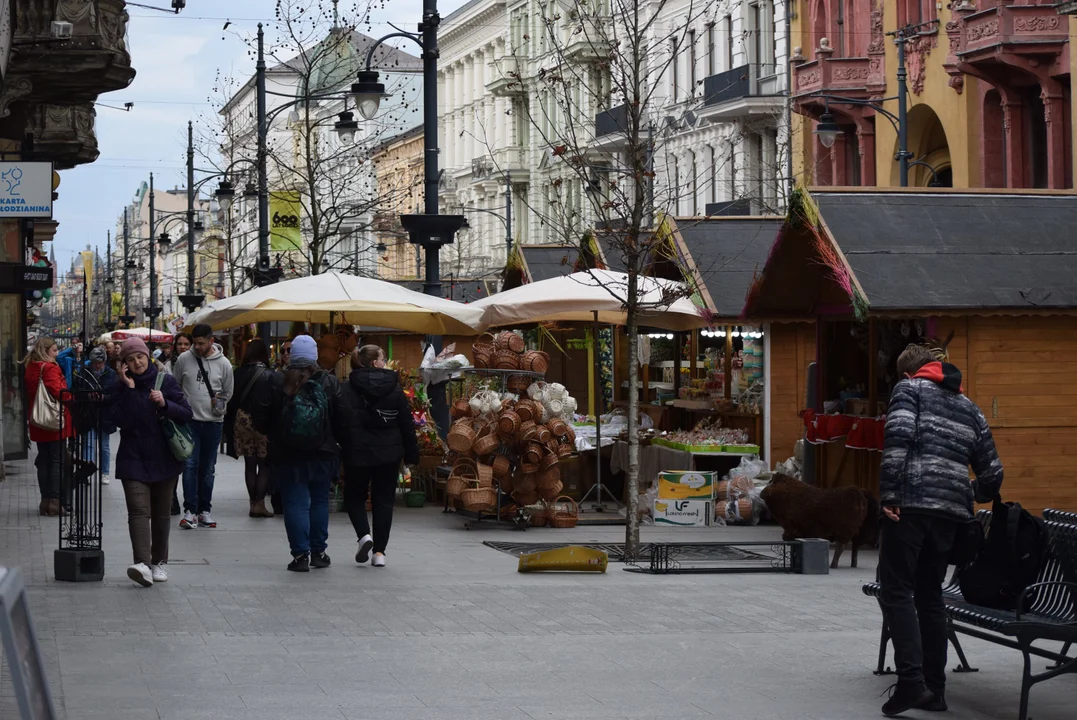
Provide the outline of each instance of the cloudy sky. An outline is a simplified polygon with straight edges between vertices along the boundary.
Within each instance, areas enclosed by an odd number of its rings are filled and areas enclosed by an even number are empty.
[[[114,228],[117,216],[152,170],[157,188],[162,189],[185,185],[186,123],[211,110],[210,97],[217,72],[239,78],[253,76],[254,64],[245,41],[253,38],[259,21],[272,24],[277,0],[188,0],[186,8],[179,16],[130,6],[129,44],[137,76],[129,88],[99,97],[97,124],[100,157],[95,163],[62,172],[55,217],[60,223],[55,245],[59,267],[67,267],[72,255],[90,244],[104,250],[107,231]],[[389,21],[413,31],[421,18],[422,0],[360,0],[371,8],[370,24],[358,29],[376,37],[392,32]],[[443,18],[463,4],[464,0],[441,0],[438,7]],[[169,0],[143,0],[142,4],[169,7]],[[112,109],[101,104],[122,108],[127,101],[136,103],[130,112]],[[356,5],[355,0],[340,0],[341,12]],[[316,0],[289,0],[309,4]],[[416,55],[416,48],[403,46]]]

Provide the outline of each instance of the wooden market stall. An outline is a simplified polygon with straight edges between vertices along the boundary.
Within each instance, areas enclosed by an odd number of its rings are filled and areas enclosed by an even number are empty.
[[[866,428],[879,424],[896,377],[895,358],[910,341],[932,346],[963,371],[965,391],[988,417],[1005,470],[1004,496],[1035,512],[1047,507],[1077,510],[1077,485],[1069,468],[1077,442],[1077,285],[1077,259],[1071,251],[1074,193],[859,188],[798,191],[764,268],[747,297],[745,315],[771,321],[773,364],[781,360],[782,372],[773,372],[772,443],[788,443],[808,431],[817,440],[816,481],[827,486],[855,484],[877,491],[881,438]],[[819,388],[814,408],[804,406],[809,383]],[[807,426],[799,415],[805,410],[827,415]],[[814,374],[807,373],[807,362],[817,362]]]

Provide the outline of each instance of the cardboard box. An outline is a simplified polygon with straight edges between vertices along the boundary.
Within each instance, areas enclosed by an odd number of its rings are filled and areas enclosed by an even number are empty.
[[[658,499],[654,500],[653,517],[656,526],[697,527],[710,527],[713,503],[708,500],[667,500]]]
[[[712,471],[705,472],[687,471],[664,471],[659,474],[658,498],[665,500],[713,500],[717,479],[717,473]]]

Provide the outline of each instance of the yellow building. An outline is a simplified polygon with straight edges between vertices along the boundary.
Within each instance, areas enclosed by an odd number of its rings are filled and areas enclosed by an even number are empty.
[[[422,126],[418,126],[379,144],[372,153],[379,201],[379,206],[374,218],[376,241],[385,245],[387,249],[379,266],[381,277],[388,280],[402,280],[420,277],[416,247],[408,242],[407,234],[400,225],[399,215],[422,212],[424,198],[423,186],[424,176],[423,158],[424,138]]]
[[[898,113],[898,42],[904,42],[908,90],[908,145],[911,161],[909,187],[934,185],[975,188],[1072,188],[1074,159],[1071,38],[1075,21],[1060,13],[1063,7],[1040,0],[1013,5],[1013,0],[961,0],[946,4],[932,0],[807,0],[792,21],[792,90],[794,110],[794,173],[804,185],[899,186],[897,129],[888,118],[862,102],[879,103],[895,117]],[[842,131],[829,149],[813,131],[822,114],[828,110]]]

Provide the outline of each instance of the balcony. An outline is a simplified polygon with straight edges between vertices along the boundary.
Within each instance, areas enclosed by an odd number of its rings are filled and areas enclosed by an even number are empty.
[[[596,62],[609,59],[611,54],[608,31],[597,26],[594,18],[588,18],[575,28],[564,45],[564,57],[567,62]]]
[[[486,83],[486,89],[493,95],[499,97],[509,97],[525,95],[525,88],[519,73],[517,58],[511,55],[506,55],[487,63],[487,69],[488,75],[491,79]]]
[[[786,82],[775,63],[761,64],[747,64],[705,78],[703,87],[704,103],[700,116],[715,122],[771,113],[782,107]]]
[[[793,98],[823,93],[866,98],[885,89],[885,81],[882,56],[847,58],[835,58],[825,54],[820,54],[818,59],[795,66],[793,70],[794,78]]]
[[[622,104],[596,115],[595,122],[595,134],[596,138],[602,138],[609,135],[621,134],[626,132],[628,125],[628,111],[627,104]]]

